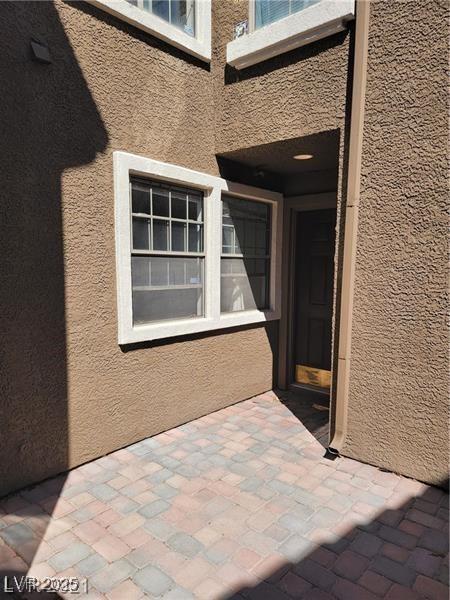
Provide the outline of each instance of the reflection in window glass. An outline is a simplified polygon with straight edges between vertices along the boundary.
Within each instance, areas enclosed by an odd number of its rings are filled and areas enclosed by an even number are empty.
[[[170,319],[196,317],[203,316],[203,277],[204,259],[199,257],[182,257],[132,256],[133,315],[133,324],[142,324]]]
[[[153,219],[153,250],[162,251],[166,251],[169,249],[168,244],[168,226],[169,222],[165,220]]]
[[[204,314],[204,272],[203,233],[203,195],[195,190],[188,190],[167,184],[139,180],[131,182],[132,220],[132,254],[131,261],[133,312],[133,323],[139,324],[168,319],[198,317]]]
[[[137,250],[149,250],[150,230],[150,220],[146,219],[135,218],[133,221],[133,248]]]
[[[221,312],[233,312],[247,310],[268,308],[269,304],[270,231],[270,206],[266,203],[245,200],[228,197],[224,197],[222,203],[222,247],[221,270]]]
[[[171,249],[175,252],[184,252],[186,249],[186,224],[181,222],[172,221],[171,225],[172,227],[171,241],[172,245]]]
[[[125,0],[130,4],[140,9],[153,14],[158,17],[180,29],[189,35],[195,36],[195,0]]]
[[[321,0],[255,0],[255,28],[257,29],[286,17],[297,12],[299,12],[319,2]]]

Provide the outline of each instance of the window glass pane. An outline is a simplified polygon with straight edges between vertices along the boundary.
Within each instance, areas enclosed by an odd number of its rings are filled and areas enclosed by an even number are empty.
[[[303,10],[319,2],[321,0],[255,0],[255,27],[258,28],[262,27],[279,20],[292,14]]]
[[[168,190],[166,190],[154,187],[152,190],[152,206],[153,212],[151,213],[155,216],[160,216],[169,217],[169,194]]]
[[[268,244],[269,240],[269,233],[266,224],[262,223],[256,223],[255,230],[255,255],[267,255],[269,252]]]
[[[268,308],[269,303],[268,294],[269,268],[269,263],[268,259],[258,260],[253,259],[231,258],[221,258],[221,312],[234,312],[247,310]]]
[[[150,246],[149,247],[150,235],[150,219],[145,219],[133,217],[133,248],[136,250],[148,250]]]
[[[238,254],[245,252],[245,221],[242,219],[234,219],[235,239],[235,243],[234,252]]]
[[[230,253],[234,253],[233,238],[234,231],[232,227],[227,226],[223,226],[222,231],[222,252],[230,254]]]
[[[267,203],[250,201],[227,197],[223,201],[223,229],[221,271],[221,312],[228,312],[269,308],[269,255],[270,207]],[[227,253],[243,254],[242,258],[226,258]],[[226,218],[230,225],[224,223]]]
[[[169,259],[164,257],[142,257],[142,260],[145,260],[148,264],[150,272],[150,284],[152,287],[157,286],[167,286],[169,283]]]
[[[199,225],[189,224],[189,249],[188,247],[189,252],[203,252],[203,226]]]
[[[202,214],[202,197],[191,194],[189,194],[189,210],[188,219],[196,221],[203,221]]]
[[[169,22],[169,0],[152,0],[152,9],[154,14],[159,17]]]
[[[150,189],[148,188],[138,187],[135,183],[132,186],[132,213],[144,213],[150,215]]]
[[[172,24],[182,29],[187,33],[194,36],[194,21],[195,13],[193,0],[171,0],[171,20]]]
[[[184,263],[186,266],[186,284],[194,285],[198,285],[203,283],[203,271],[204,259],[200,258],[196,259],[184,259]]]
[[[240,254],[247,256],[264,256],[269,254],[269,237],[270,215],[270,207],[267,203],[243,200],[232,198],[226,198],[223,202],[223,212],[222,219],[223,223],[222,242],[222,253],[227,254],[231,253]]]
[[[166,251],[169,249],[168,242],[168,221],[156,219],[153,219],[153,250]]]
[[[171,233],[172,237],[171,241],[172,245],[172,251],[178,251],[182,252],[186,251],[186,225],[187,224],[175,221],[171,221]]]
[[[169,267],[169,285],[186,285],[186,275],[185,260],[181,258],[171,258]]]
[[[203,280],[204,258],[192,258],[143,256],[145,257],[133,257],[132,262],[133,302],[133,322],[136,324],[171,319],[203,316]]]
[[[255,0],[255,24],[256,28],[262,27],[289,15],[289,0]]]
[[[151,12],[156,16],[170,23],[176,27],[181,29],[186,33],[193,36],[195,32],[195,0],[125,0],[130,4],[138,8],[147,12]]]
[[[187,208],[187,195],[179,192],[171,191],[171,217],[174,218],[187,220],[187,213],[186,215]]]
[[[150,283],[150,276],[149,265],[148,261],[146,257],[132,257],[131,261],[132,267],[131,266],[132,276],[132,286],[148,286]]]

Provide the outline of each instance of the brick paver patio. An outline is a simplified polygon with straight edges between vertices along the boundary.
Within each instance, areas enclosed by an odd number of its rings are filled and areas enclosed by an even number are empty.
[[[322,457],[325,449],[277,397],[270,392],[133,445],[0,502],[0,573],[4,574],[87,578],[89,591],[84,597],[131,600],[143,597],[186,600],[195,599],[246,598],[282,600],[292,598],[358,600],[385,598],[389,600],[425,598],[435,600],[448,599],[448,495],[438,489],[342,457],[332,462]],[[72,598],[77,596],[60,592],[60,596]]]

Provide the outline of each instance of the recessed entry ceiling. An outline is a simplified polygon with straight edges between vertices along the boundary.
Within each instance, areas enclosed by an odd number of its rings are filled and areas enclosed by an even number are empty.
[[[217,157],[221,172],[223,177],[262,186],[265,181],[268,187],[282,191],[292,187],[292,183],[297,179],[301,180],[317,178],[317,172],[322,171],[337,174],[339,150],[339,130],[332,130],[308,136],[289,139],[251,147],[242,148],[234,151],[218,154]],[[297,160],[293,157],[298,155],[312,155],[312,159],[304,160]]]
[[[326,170],[336,168],[338,159],[339,137],[339,130],[333,130],[309,136],[289,139],[262,145],[244,148],[219,155],[225,158],[254,168],[266,170],[284,175],[289,175],[302,172]],[[293,156],[309,154],[314,157],[307,160],[295,160]]]

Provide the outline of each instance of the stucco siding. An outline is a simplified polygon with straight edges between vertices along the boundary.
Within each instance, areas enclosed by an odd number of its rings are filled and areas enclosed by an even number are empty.
[[[225,51],[235,23],[248,15],[248,0],[213,1],[212,62],[209,66],[86,3],[50,2],[1,2],[4,48],[0,69],[4,131],[0,153],[3,186],[0,287],[0,409],[1,427],[0,496],[273,387],[278,350],[278,323],[120,347],[117,342],[116,278],[114,232],[113,151],[120,150],[218,175],[216,154],[287,139],[339,129],[338,238],[336,255],[337,295],[343,236],[341,209],[345,187],[345,143],[348,127],[351,29],[239,72],[226,66]],[[446,53],[444,2],[429,0],[425,2],[374,2],[371,14],[366,115],[363,153],[347,442],[343,453],[435,484],[445,476],[447,457],[447,340],[445,327],[446,293],[446,175],[445,171],[446,131],[444,74]],[[47,65],[31,60],[30,41],[34,36],[48,45],[53,62]]]
[[[277,324],[122,349],[117,345],[112,151],[123,150],[210,173],[217,172],[214,150],[212,77],[207,66],[84,3],[2,3],[1,7],[6,51],[0,69],[5,97],[2,109],[6,125],[1,151],[4,188],[8,190],[2,205],[2,283],[0,290],[2,344],[0,390],[1,438],[0,495],[66,470],[108,452],[271,388]],[[30,38],[37,35],[48,45],[53,60],[49,66],[31,60]]]
[[[218,153],[313,134],[324,131],[339,129],[343,138],[345,123],[347,76],[350,36],[348,31],[337,34],[240,71],[226,65],[226,44],[233,38],[234,24],[248,17],[248,0],[224,0],[213,3],[213,52],[212,71],[215,82],[215,97],[216,149]]]
[[[348,426],[348,436],[344,452],[351,456],[427,482],[442,483],[448,475],[448,399],[447,376],[448,342],[446,324],[447,294],[446,229],[447,190],[446,167],[448,123],[446,113],[446,79],[448,3],[430,0],[426,2],[372,2],[370,23],[367,91],[364,131],[359,229],[358,233]]]

